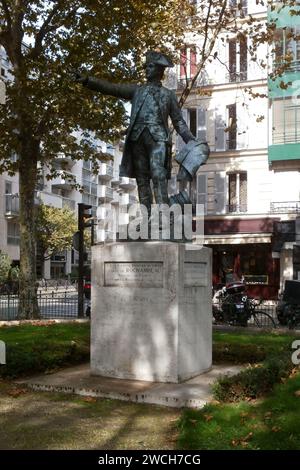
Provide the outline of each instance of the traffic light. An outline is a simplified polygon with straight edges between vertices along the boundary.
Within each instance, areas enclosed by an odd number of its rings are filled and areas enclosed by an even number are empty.
[[[80,231],[85,229],[83,228],[91,227],[92,225],[92,215],[90,211],[92,207],[91,205],[87,205],[83,203],[78,203],[78,230]]]

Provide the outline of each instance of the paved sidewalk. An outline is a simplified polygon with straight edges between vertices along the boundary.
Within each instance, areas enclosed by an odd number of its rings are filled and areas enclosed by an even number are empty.
[[[20,379],[15,383],[26,385],[33,390],[72,393],[84,396],[89,396],[123,400],[132,402],[157,404],[172,407],[180,407],[201,408],[208,402],[212,400],[211,386],[216,379],[223,375],[232,375],[236,374],[241,370],[241,366],[227,366],[219,365],[213,366],[212,370],[180,384],[163,383],[117,379],[95,376],[91,376],[89,364],[68,368],[56,373],[48,375],[41,375],[25,379]]]

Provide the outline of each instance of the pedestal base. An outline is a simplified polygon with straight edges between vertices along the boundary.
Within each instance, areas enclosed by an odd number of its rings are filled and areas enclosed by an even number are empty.
[[[191,249],[191,245],[166,242],[136,242],[120,243],[92,247],[92,273],[91,364],[91,374],[102,376],[129,379],[177,383],[193,377],[210,369],[212,364],[212,318],[211,295],[211,250],[207,248]]]

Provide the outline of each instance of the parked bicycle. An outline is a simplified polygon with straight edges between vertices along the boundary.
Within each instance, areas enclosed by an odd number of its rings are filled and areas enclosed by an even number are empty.
[[[296,327],[296,326],[300,325],[300,281],[294,280],[286,280],[284,290],[282,297],[279,302],[277,308],[277,316],[279,323],[283,326],[287,326],[291,329]]]
[[[272,316],[260,308],[261,302],[247,296],[246,291],[246,286],[242,283],[234,283],[222,288],[222,289],[215,294],[213,301],[213,317],[217,323],[226,323],[235,326],[241,326],[245,327],[252,324],[260,328],[265,327],[272,328],[276,328],[276,324]]]

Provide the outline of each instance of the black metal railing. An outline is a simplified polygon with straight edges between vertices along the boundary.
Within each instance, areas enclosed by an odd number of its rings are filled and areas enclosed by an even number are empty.
[[[226,212],[229,213],[247,213],[247,204],[230,204],[226,206],[227,210]]]
[[[300,213],[300,201],[289,201],[285,202],[271,202],[270,205],[270,212],[273,213],[288,213],[286,212],[293,213]]]
[[[77,291],[73,292],[60,290],[62,291],[53,291],[45,292],[41,291],[37,293],[37,296],[40,313],[42,319],[73,319],[78,317],[78,295]],[[4,294],[2,289],[0,296],[0,321],[18,320],[19,295],[8,292]],[[89,305],[89,300],[85,299],[84,313],[86,311]]]

